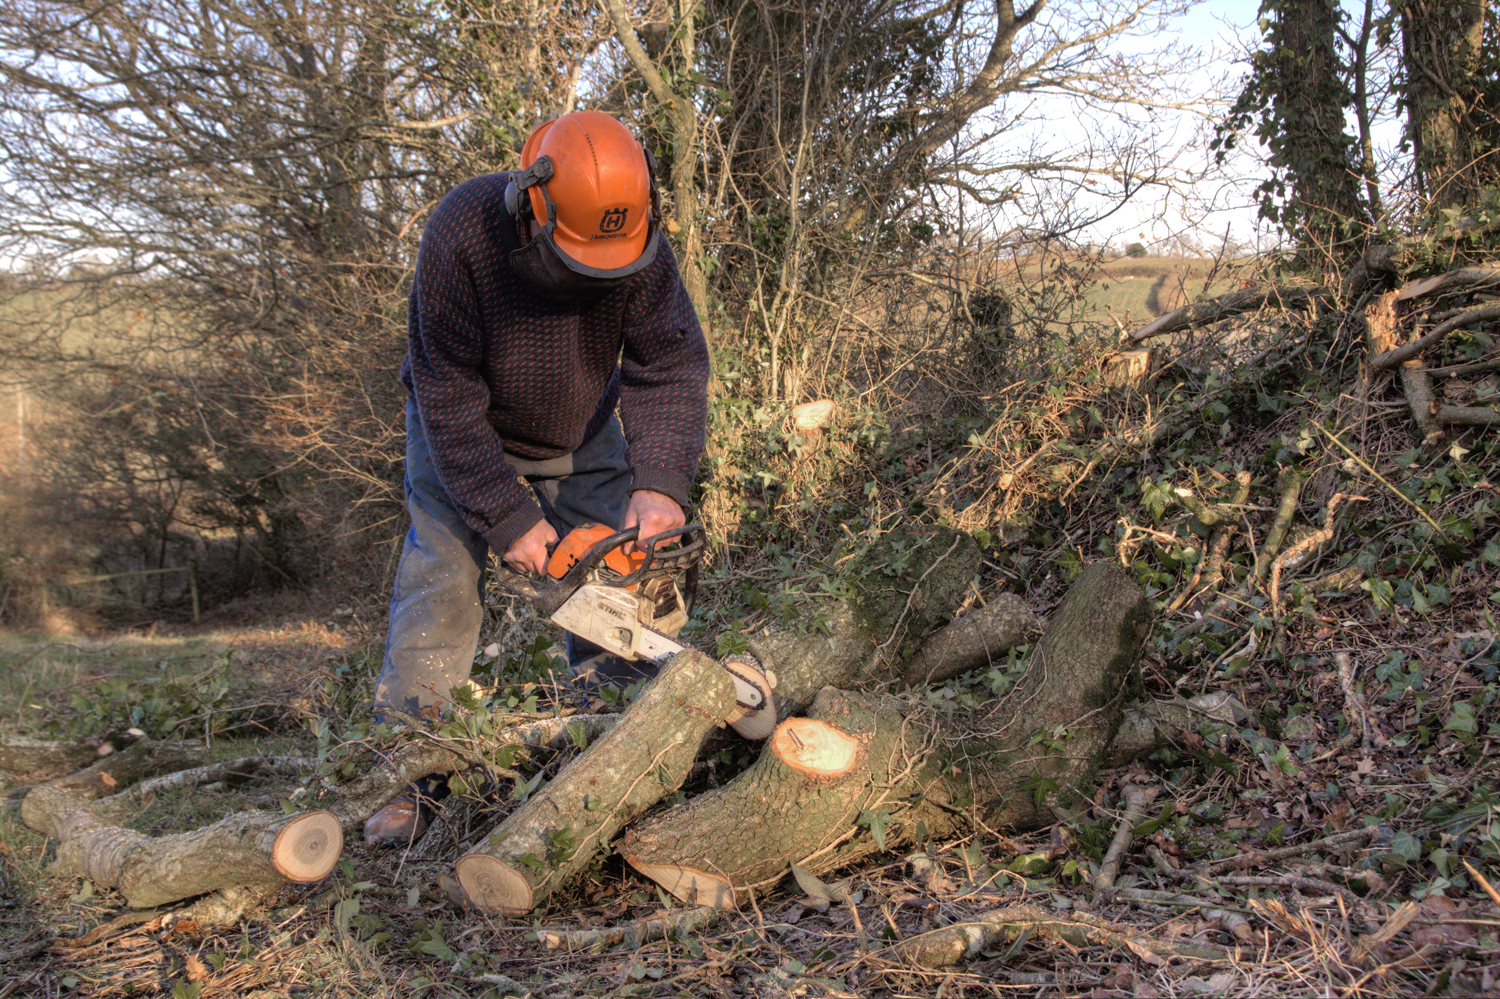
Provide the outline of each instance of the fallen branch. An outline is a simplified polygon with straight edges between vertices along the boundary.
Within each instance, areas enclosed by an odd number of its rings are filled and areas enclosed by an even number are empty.
[[[1192,578],[1183,590],[1167,609],[1169,613],[1175,612],[1190,598],[1203,596],[1217,588],[1222,579],[1222,570],[1229,542],[1238,528],[1236,521],[1226,516],[1220,516],[1210,541],[1206,556],[1199,564]],[[1231,502],[1227,507],[1214,507],[1212,511],[1216,514],[1234,509],[1243,508],[1248,501],[1252,475],[1247,469],[1236,474],[1236,489]],[[1199,520],[1209,526],[1214,526],[1195,510]],[[1202,591],[1196,589],[1205,576],[1208,580]]]
[[[1279,887],[1294,888],[1304,892],[1312,891],[1341,897],[1350,908],[1357,911],[1361,901],[1357,895],[1347,889],[1323,880],[1293,875],[1247,876],[1232,876],[1220,875],[1215,878],[1216,883],[1223,885],[1239,885],[1261,887]]]
[[[73,771],[86,766],[127,746],[139,733],[134,736],[125,733],[96,742],[81,740],[45,740],[10,734],[0,733],[0,769],[17,773],[42,773],[48,776]]]
[[[1396,301],[1407,301],[1415,298],[1429,296],[1456,289],[1479,290],[1487,286],[1500,286],[1500,269],[1485,267],[1470,267],[1457,269],[1435,276],[1407,283],[1396,294]]]
[[[813,874],[840,868],[879,851],[900,849],[919,838],[940,838],[975,820],[991,828],[1044,824],[1091,789],[1094,773],[1117,724],[1123,696],[1133,684],[1138,653],[1150,629],[1151,610],[1140,588],[1115,565],[1097,562],[1085,569],[1056,611],[1017,685],[1004,697],[964,717],[939,715],[921,703],[825,688],[806,716],[782,721],[755,764],[731,782],[635,824],[616,847],[629,864],[686,903],[732,906],[739,890],[775,884],[794,864]],[[976,803],[973,809],[952,806],[959,800]]]
[[[1284,308],[1298,307],[1313,301],[1326,301],[1330,296],[1324,288],[1312,286],[1267,285],[1260,288],[1236,292],[1209,302],[1190,304],[1158,318],[1130,335],[1127,342],[1138,343],[1151,337],[1209,324],[1231,316],[1257,310],[1272,304]]]
[[[1218,691],[1188,698],[1160,699],[1126,705],[1120,725],[1103,763],[1107,767],[1117,767],[1148,755],[1162,745],[1162,738],[1185,732],[1196,732],[1205,724],[1233,727],[1249,717],[1249,711],[1228,692]]]
[[[1117,831],[1103,858],[1099,873],[1093,880],[1095,891],[1094,904],[1098,904],[1113,893],[1115,880],[1118,875],[1120,865],[1133,840],[1136,826],[1143,822],[1147,817],[1145,809],[1155,798],[1159,791],[1135,785],[1126,785],[1122,792],[1124,808]]]
[[[1488,303],[1464,309],[1422,336],[1398,347],[1394,347],[1368,361],[1371,370],[1389,370],[1416,356],[1454,331],[1484,320],[1500,319],[1500,304]]]
[[[625,824],[683,784],[709,734],[722,727],[737,703],[733,677],[716,662],[690,649],[673,657],[602,738],[508,816],[478,848],[457,860],[457,876],[470,900],[479,908],[511,915],[529,912],[600,853]]]
[[[901,681],[910,685],[927,685],[940,682],[995,662],[999,655],[1020,644],[1030,635],[1041,630],[1041,622],[1022,598],[1006,592],[997,596],[984,608],[961,617],[930,635],[914,655],[901,665]]]
[[[88,799],[109,796],[139,780],[197,764],[202,754],[188,751],[178,744],[160,744],[143,738],[129,744],[121,751],[95,757],[91,766],[51,779],[42,786],[64,789]]]
[[[722,918],[725,911],[711,906],[700,906],[688,909],[670,911],[617,926],[586,929],[541,929],[536,931],[537,939],[548,951],[559,950],[574,952],[599,953],[610,947],[623,945],[627,950],[634,950],[650,942],[712,926]]]
[[[1261,550],[1257,555],[1255,569],[1233,591],[1221,595],[1201,613],[1198,619],[1178,630],[1173,639],[1178,641],[1196,634],[1209,626],[1211,622],[1222,617],[1232,605],[1245,602],[1249,598],[1255,587],[1269,573],[1272,561],[1280,548],[1295,517],[1303,479],[1296,470],[1285,473],[1282,482],[1282,492],[1278,508]]]
[[[1451,424],[1485,426],[1500,424],[1500,411],[1489,407],[1439,406],[1434,416],[1435,421],[1441,424]]]
[[[101,802],[101,807],[135,804],[160,793],[224,781],[246,780],[265,775],[290,776],[312,771],[317,765],[317,759],[302,757],[249,757],[164,774],[137,782]]]
[[[1344,831],[1312,841],[1269,850],[1242,853],[1205,863],[1193,865],[1188,871],[1193,873],[1218,871],[1237,866],[1264,865],[1292,857],[1303,856],[1318,851],[1360,842],[1373,836],[1378,830],[1371,827]]]
[[[1279,590],[1281,575],[1287,567],[1298,567],[1308,560],[1316,548],[1332,540],[1335,532],[1335,516],[1338,506],[1345,501],[1367,501],[1365,496],[1337,493],[1330,499],[1326,509],[1324,527],[1309,534],[1276,556],[1271,565],[1269,594],[1272,616],[1280,616],[1280,595]]]
[[[1239,961],[1240,951],[1211,945],[1170,943],[1132,932],[1101,918],[1076,912],[1068,916],[1049,914],[1032,905],[1015,905],[993,911],[895,944],[890,950],[904,960],[927,968],[948,967],[976,956],[999,941],[1019,939],[1023,934],[1038,934],[1050,937],[1073,947],[1102,946],[1130,953],[1152,964],[1164,964],[1167,958],[1187,958],[1210,961]]]

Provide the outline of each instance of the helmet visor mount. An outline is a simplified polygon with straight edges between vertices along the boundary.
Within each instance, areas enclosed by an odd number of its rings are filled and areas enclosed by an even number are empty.
[[[590,266],[568,254],[555,239],[558,217],[557,206],[548,192],[547,183],[553,175],[553,163],[549,156],[541,155],[527,168],[515,174],[506,191],[506,206],[516,221],[520,248],[508,255],[513,267],[543,297],[560,302],[595,300],[646,268],[655,260],[659,237],[653,204],[645,246],[637,259],[622,267],[607,269]],[[535,218],[531,188],[537,188],[547,209],[547,218],[535,236],[528,239],[526,224]]]

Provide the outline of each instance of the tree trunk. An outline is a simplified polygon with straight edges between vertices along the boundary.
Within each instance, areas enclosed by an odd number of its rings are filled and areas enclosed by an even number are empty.
[[[1483,92],[1485,82],[1479,71],[1487,1],[1481,0],[1405,0],[1395,5],[1400,12],[1408,137],[1413,145],[1421,189],[1436,207],[1471,204],[1485,184],[1500,175],[1492,157],[1484,157],[1484,134],[1495,130],[1485,119]]]
[[[1145,595],[1118,567],[1101,562],[1086,569],[1056,612],[1023,677],[1007,696],[961,719],[905,700],[826,689],[819,693],[807,717],[783,721],[755,765],[731,783],[645,821],[628,831],[617,848],[629,864],[690,904],[733,905],[738,890],[774,884],[793,863],[815,872],[836,869],[869,854],[955,831],[971,806],[984,826],[1028,826],[1050,821],[1052,811],[1086,795],[1098,764],[1119,723],[1122,703],[1135,678],[1136,660],[1149,633],[1151,614]]]
[[[1284,127],[1279,158],[1291,176],[1293,202],[1291,214],[1302,230],[1294,233],[1311,266],[1325,268],[1330,256],[1341,261],[1359,252],[1367,222],[1367,211],[1360,201],[1354,142],[1345,131],[1345,108],[1353,98],[1342,78],[1345,71],[1336,47],[1336,33],[1341,15],[1336,0],[1299,0],[1276,11],[1285,45],[1276,53],[1284,79]]]
[[[327,875],[337,862],[343,842],[337,818],[330,812],[320,811],[288,816],[279,812],[249,812],[236,814],[192,832],[153,838],[129,828],[109,825],[102,820],[79,792],[49,784],[32,789],[22,803],[22,818],[28,827],[60,841],[51,874],[61,877],[84,876],[102,888],[117,888],[131,907],[153,907],[233,885],[265,890],[288,881],[316,881]]]

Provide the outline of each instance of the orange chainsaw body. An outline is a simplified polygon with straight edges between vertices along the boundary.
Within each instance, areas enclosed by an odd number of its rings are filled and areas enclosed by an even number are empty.
[[[583,524],[569,532],[557,545],[550,557],[547,567],[548,574],[555,579],[561,579],[596,544],[616,534],[615,529],[599,524]],[[645,562],[646,554],[639,549],[628,555],[617,546],[604,556],[603,565],[625,577],[639,569]]]

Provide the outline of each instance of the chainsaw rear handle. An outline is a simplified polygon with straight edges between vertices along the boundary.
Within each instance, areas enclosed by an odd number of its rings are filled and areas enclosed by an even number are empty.
[[[543,617],[550,617],[589,577],[608,553],[639,538],[639,527],[632,527],[616,533],[592,545],[561,578],[521,572],[512,568],[502,558],[498,562],[495,575],[498,582],[508,590],[530,601]],[[645,549],[645,558],[639,569],[616,579],[599,580],[612,586],[630,587],[648,576],[672,571],[684,565],[691,577],[690,588],[695,589],[697,563],[706,544],[703,528],[698,524],[688,524],[647,537],[636,545]],[[657,553],[657,545],[672,538],[681,538],[680,546],[665,553]]]

